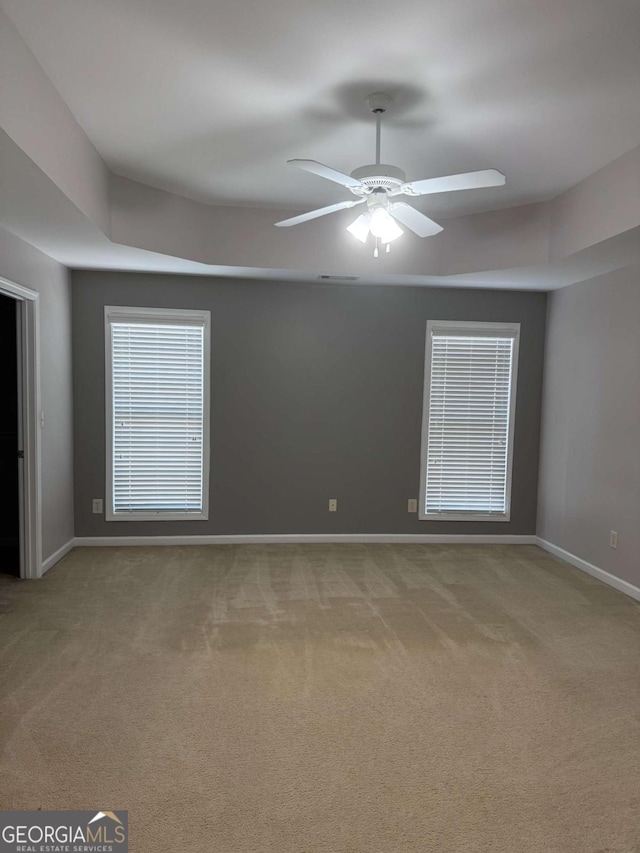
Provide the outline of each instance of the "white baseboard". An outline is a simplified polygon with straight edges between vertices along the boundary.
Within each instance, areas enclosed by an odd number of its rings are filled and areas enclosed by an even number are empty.
[[[558,546],[537,536],[537,545],[544,550],[601,581],[606,584],[635,599],[640,601],[640,588],[590,563]]]
[[[41,574],[44,574],[72,550],[76,545],[76,539],[72,538],[51,555],[42,562]]]
[[[332,543],[395,543],[418,544],[477,544],[536,545],[535,535],[462,535],[418,534],[273,534],[271,535],[211,535],[79,537],[74,540],[75,546],[162,546],[247,544]]]

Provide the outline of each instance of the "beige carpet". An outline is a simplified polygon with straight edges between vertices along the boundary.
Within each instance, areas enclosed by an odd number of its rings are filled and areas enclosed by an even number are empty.
[[[133,853],[317,853],[502,853],[629,853],[640,850],[640,607],[629,599],[532,547],[379,545],[76,549],[40,582],[23,583],[3,576],[0,586],[0,803],[3,808],[128,809]]]

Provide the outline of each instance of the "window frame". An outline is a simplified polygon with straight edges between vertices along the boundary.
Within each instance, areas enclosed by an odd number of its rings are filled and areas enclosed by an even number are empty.
[[[511,521],[511,506],[515,424],[519,355],[520,323],[495,322],[428,320],[426,329],[425,352],[425,364],[423,382],[423,409],[421,433],[419,520],[438,521],[475,522],[480,521],[507,522]],[[508,337],[513,339],[512,366],[510,388],[507,459],[507,469],[504,513],[491,513],[470,511],[426,512],[426,493],[428,442],[431,384],[432,343],[434,331],[454,334],[482,334]]]
[[[211,350],[211,312],[207,310],[150,308],[122,306],[104,306],[105,335],[105,430],[106,464],[104,521],[201,521],[209,519],[210,424],[210,372]],[[175,324],[189,324],[203,327],[203,441],[202,464],[202,508],[201,512],[153,510],[114,512],[113,476],[113,370],[111,326],[113,322],[124,322],[128,321],[170,325]]]

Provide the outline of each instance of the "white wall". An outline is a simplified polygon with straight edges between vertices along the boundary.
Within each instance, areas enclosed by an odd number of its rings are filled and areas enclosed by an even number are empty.
[[[635,266],[553,292],[549,295],[543,407],[538,527],[538,536],[640,588],[640,266]],[[619,532],[619,549],[609,548],[609,530]]]
[[[7,134],[72,201],[85,216],[104,231],[108,231],[109,216],[108,203],[108,171],[100,156],[7,16],[0,10],[0,125]]]
[[[68,272],[65,268],[6,230],[0,228],[0,276],[39,292],[41,308],[41,335],[40,339],[42,403],[45,419],[42,435],[42,554],[45,560],[73,537],[74,528],[73,509],[73,445],[71,335],[71,292]]]

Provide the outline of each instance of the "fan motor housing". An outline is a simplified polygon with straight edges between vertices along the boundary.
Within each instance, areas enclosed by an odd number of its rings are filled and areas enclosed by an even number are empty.
[[[380,187],[389,191],[397,188],[406,182],[406,176],[403,170],[395,166],[388,164],[372,164],[357,168],[351,172],[351,177],[355,178],[371,190]],[[357,189],[351,190],[358,195],[363,195],[362,191]]]

